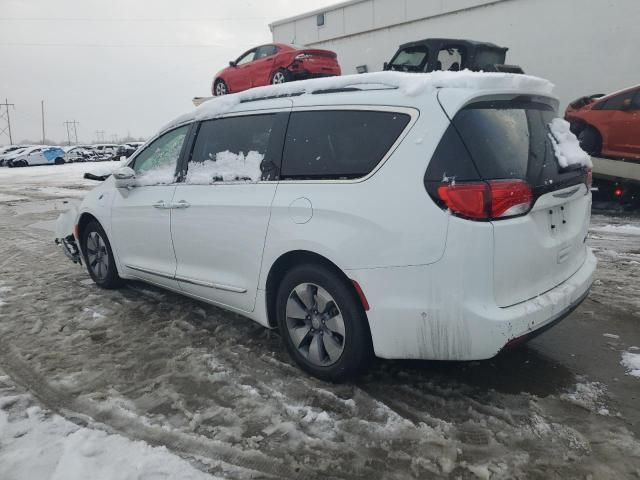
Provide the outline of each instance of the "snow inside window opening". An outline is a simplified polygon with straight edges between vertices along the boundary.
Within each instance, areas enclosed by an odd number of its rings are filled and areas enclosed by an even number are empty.
[[[553,145],[554,151],[559,164],[563,169],[573,165],[580,165],[592,168],[592,164],[590,156],[581,148],[578,140],[574,134],[570,131],[570,124],[562,118],[555,118],[549,125],[550,132],[549,137]]]
[[[186,178],[185,180],[187,184],[205,185],[217,182],[226,182],[237,181],[256,182],[260,181],[262,175],[261,164],[265,156],[257,151],[250,151],[246,155],[242,152],[236,153],[227,150],[223,152],[219,152],[215,154],[210,153],[209,158],[202,161],[190,162]]]
[[[166,185],[171,184],[175,182],[175,173],[177,162],[184,142],[186,131],[185,134],[178,134],[168,138],[166,143],[160,140],[158,146],[142,153],[136,162],[136,182],[137,186]]]

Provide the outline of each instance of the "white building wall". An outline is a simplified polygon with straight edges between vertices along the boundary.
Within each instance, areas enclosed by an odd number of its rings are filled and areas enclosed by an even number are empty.
[[[383,62],[389,60],[400,44],[429,37],[467,38],[492,42],[508,47],[507,62],[520,65],[528,73],[547,78],[556,84],[556,92],[563,105],[581,95],[610,92],[640,83],[640,0],[504,0],[490,2],[485,0],[367,0],[355,4],[343,6],[333,11],[327,9],[324,27],[316,27],[316,14],[284,23],[272,25],[274,41],[292,42],[337,51],[344,74],[355,73],[357,65],[367,65],[369,71],[381,70]],[[442,12],[460,8],[469,8],[452,13]]]

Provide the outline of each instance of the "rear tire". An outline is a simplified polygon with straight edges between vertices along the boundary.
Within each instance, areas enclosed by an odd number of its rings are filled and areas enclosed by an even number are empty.
[[[59,157],[55,159],[54,164],[57,165],[61,165],[65,163],[63,159]]]
[[[279,286],[276,299],[276,311],[279,330],[289,354],[304,371],[325,381],[340,382],[354,377],[361,373],[369,366],[373,353],[371,336],[365,312],[350,283],[343,277],[331,269],[319,264],[305,264],[294,267],[286,273]]]
[[[271,82],[272,85],[276,85],[286,83],[290,81],[291,80],[291,76],[289,72],[285,69],[279,69],[272,75]]]
[[[224,80],[220,79],[219,79],[215,81],[214,88],[214,95],[217,96],[223,96],[229,93],[228,88]]]
[[[119,287],[124,283],[118,274],[112,249],[106,234],[100,224],[95,221],[90,221],[83,230],[81,236],[81,241],[83,256],[88,271],[91,277],[98,286],[105,289],[114,289]]]
[[[579,132],[578,139],[583,150],[589,154],[595,156],[599,155],[601,153],[602,145],[602,138],[600,134],[597,130],[590,126],[586,126],[583,130]]]

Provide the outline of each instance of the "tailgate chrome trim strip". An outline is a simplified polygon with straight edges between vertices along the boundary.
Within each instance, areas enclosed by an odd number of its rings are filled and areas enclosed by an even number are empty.
[[[570,197],[579,191],[580,187],[575,187],[574,189],[564,192],[558,193],[554,193],[553,196],[557,198],[566,198]]]

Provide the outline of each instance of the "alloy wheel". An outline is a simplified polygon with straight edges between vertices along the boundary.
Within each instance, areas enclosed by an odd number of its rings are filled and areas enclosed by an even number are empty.
[[[286,79],[284,74],[282,71],[278,71],[273,75],[272,84],[276,85],[277,84],[281,84],[286,83]]]
[[[94,231],[89,234],[87,238],[87,256],[89,267],[97,279],[101,281],[105,279],[108,275],[109,257],[106,245],[99,233]]]
[[[294,346],[306,360],[316,366],[326,367],[335,364],[340,358],[345,348],[345,324],[341,312],[332,296],[324,289],[317,285],[309,283],[303,283],[294,288],[289,295],[286,306],[286,324],[289,336]]]
[[[227,88],[225,83],[220,81],[220,82],[217,83],[215,88],[216,92],[216,96],[222,96],[227,94]]]

